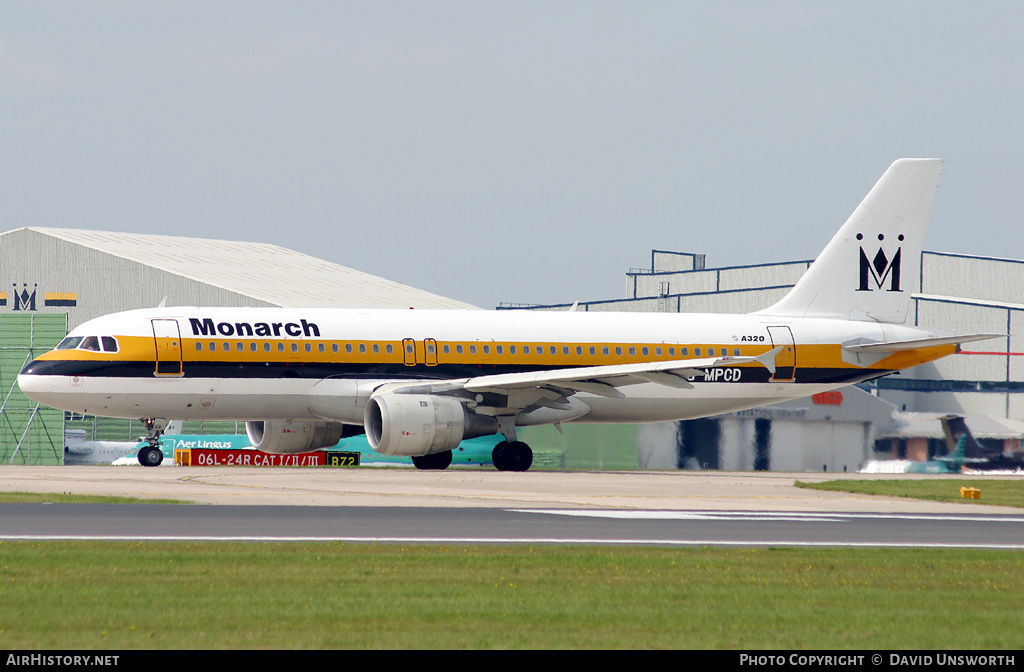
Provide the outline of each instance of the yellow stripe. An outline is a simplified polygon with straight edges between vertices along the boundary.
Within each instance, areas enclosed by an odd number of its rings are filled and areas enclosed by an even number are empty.
[[[738,348],[740,356],[748,357],[762,354],[771,348],[770,344],[742,345],[703,344],[699,346],[658,343],[533,343],[486,341],[437,341],[435,354],[438,364],[466,364],[470,365],[511,364],[550,366],[587,366],[681,360],[698,357],[695,349],[700,348],[700,358],[708,357],[708,348],[715,348],[715,356],[720,356],[723,347],[731,357]],[[321,339],[271,339],[189,338],[182,341],[182,354],[185,361],[220,362],[263,362],[267,361],[345,363],[404,363],[403,343],[399,341],[340,341]],[[955,351],[955,346],[939,346],[894,354],[866,368],[844,363],[840,344],[796,345],[796,363],[799,368],[884,369],[903,368],[935,359]],[[119,352],[112,353],[66,350],[48,353],[40,359],[147,361],[155,360],[154,338],[119,336]],[[417,363],[425,363],[421,339],[415,343]],[[523,345],[529,345],[530,353],[523,353]],[[754,367],[760,365],[747,363],[739,366]],[[543,354],[537,354],[537,346],[543,347]],[[622,349],[622,355],[616,355],[616,346]],[[629,347],[635,348],[635,355],[629,355]],[[554,355],[549,352],[552,345],[557,349]],[[563,347],[569,347],[569,354],[564,354]],[[517,349],[514,355],[510,352],[512,345]],[[643,347],[648,348],[648,355],[643,355]],[[197,342],[203,346],[201,350],[196,349]],[[455,351],[460,344],[464,352]],[[610,354],[603,355],[606,346]],[[393,352],[386,352],[389,344]],[[375,344],[379,352],[372,351]]]
[[[46,292],[44,295],[44,301],[59,300],[73,300],[77,301],[77,292]]]

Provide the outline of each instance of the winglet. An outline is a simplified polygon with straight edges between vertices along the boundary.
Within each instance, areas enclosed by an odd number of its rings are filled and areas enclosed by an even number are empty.
[[[777,354],[783,350],[785,346],[778,346],[754,358],[754,360],[766,367],[773,376],[776,372],[776,367],[775,362]]]

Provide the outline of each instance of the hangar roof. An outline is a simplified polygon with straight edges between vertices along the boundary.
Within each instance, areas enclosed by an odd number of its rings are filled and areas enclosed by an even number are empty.
[[[470,309],[474,306],[271,244],[146,234],[138,234],[59,228],[25,227],[31,231],[86,247],[283,307],[316,307]]]

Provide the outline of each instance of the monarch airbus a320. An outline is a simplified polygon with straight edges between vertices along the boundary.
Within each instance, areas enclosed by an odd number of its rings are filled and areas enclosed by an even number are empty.
[[[791,291],[779,303],[753,314],[627,314],[583,312],[385,310],[182,307],[129,311],[91,320],[74,329],[56,348],[27,364],[17,379],[22,390],[35,401],[67,411],[146,420],[154,447],[168,419],[244,420],[254,447],[271,453],[297,453],[332,446],[343,437],[365,431],[372,447],[382,454],[411,456],[419,468],[445,468],[461,440],[499,433],[506,439],[493,450],[493,462],[499,470],[526,471],[532,462],[532,450],[515,436],[518,427],[567,422],[612,423],[662,422],[715,415],[806,396],[882,376],[952,354],[961,343],[995,336],[990,334],[954,335],[906,325],[913,278],[918,276],[922,244],[941,164],[939,159],[903,159],[893,163]],[[139,461],[159,463],[159,448]]]

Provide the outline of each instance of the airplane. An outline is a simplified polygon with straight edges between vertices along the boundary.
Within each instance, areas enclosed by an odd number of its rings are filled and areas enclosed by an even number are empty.
[[[955,415],[940,417],[947,446],[954,462],[951,466],[957,473],[965,468],[972,471],[1017,470],[1024,468],[1024,456],[1019,452],[987,449],[978,442],[967,426],[965,418]]]
[[[980,447],[966,426],[962,417],[948,415],[939,418],[942,426],[948,454],[934,459],[918,462],[911,461],[907,465],[904,473],[927,474],[956,474],[961,473],[970,452],[980,451]]]
[[[93,319],[75,328],[56,348],[25,365],[17,380],[23,392],[42,404],[78,413],[147,420],[149,442],[157,443],[168,418],[244,421],[253,446],[271,453],[298,453],[334,445],[343,437],[365,432],[372,448],[381,454],[410,456],[419,469],[445,469],[452,461],[452,449],[465,439],[496,434],[504,436],[491,452],[494,466],[503,471],[526,471],[534,461],[530,446],[516,439],[518,427],[575,422],[640,423],[700,418],[803,397],[880,377],[956,353],[961,343],[1002,336],[998,334],[957,335],[905,324],[941,163],[940,159],[899,159],[890,166],[794,287],[777,304],[747,315],[712,314],[576,312],[167,307],[124,312]]]

